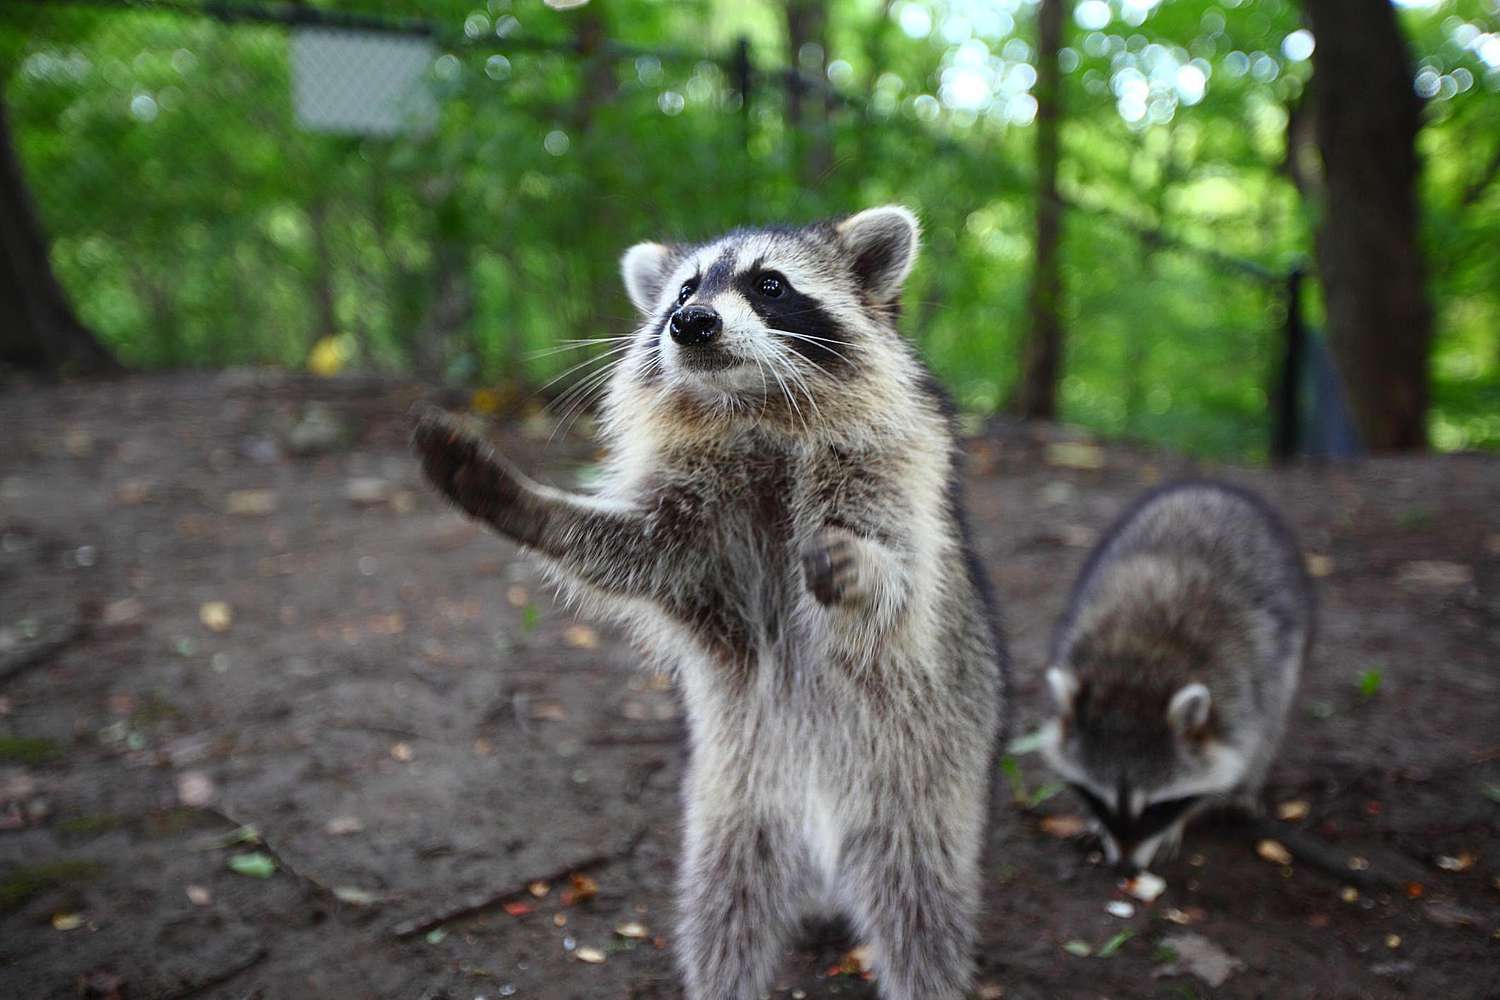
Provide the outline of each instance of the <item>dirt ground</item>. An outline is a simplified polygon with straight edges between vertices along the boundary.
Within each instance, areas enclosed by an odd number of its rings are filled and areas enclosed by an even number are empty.
[[[473,528],[422,488],[405,448],[405,411],[421,390],[393,383],[233,373],[142,378],[57,388],[9,387],[0,396],[0,997],[670,998],[681,995],[672,972],[671,902],[683,753],[678,703],[613,630],[558,608],[513,547]],[[1180,856],[1156,867],[1168,888],[1151,905],[1123,894],[1084,836],[1065,836],[1079,808],[1020,742],[998,786],[1017,801],[994,831],[980,997],[1500,997],[1500,458],[1463,456],[1286,469],[1200,468],[1172,456],[999,426],[970,439],[969,508],[1011,632],[1016,738],[1033,730],[1043,706],[1042,653],[1070,581],[1095,535],[1146,484],[1193,470],[1224,475],[1265,492],[1300,530],[1322,593],[1321,632],[1259,830],[1227,819],[1194,827]],[[788,956],[775,997],[875,997],[848,942],[827,936]],[[587,477],[592,453],[582,437],[549,444],[550,423],[513,421],[495,432],[505,451],[562,486]],[[1278,864],[1266,831],[1325,851]]]

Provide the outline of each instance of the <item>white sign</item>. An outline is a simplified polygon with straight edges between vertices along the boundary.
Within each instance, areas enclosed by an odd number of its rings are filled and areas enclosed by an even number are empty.
[[[297,27],[290,33],[293,103],[299,126],[312,131],[381,136],[426,132],[435,127],[437,104],[428,85],[428,75],[436,54],[432,40],[421,35],[316,27]]]

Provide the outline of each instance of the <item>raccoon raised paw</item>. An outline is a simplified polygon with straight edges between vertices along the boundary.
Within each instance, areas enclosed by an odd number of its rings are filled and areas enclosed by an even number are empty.
[[[858,540],[844,529],[831,527],[818,530],[812,543],[802,551],[802,564],[807,588],[820,603],[826,606],[856,601],[863,595],[859,586],[858,557]]]
[[[492,522],[515,502],[521,491],[521,483],[513,471],[493,454],[490,448],[451,417],[433,407],[425,407],[415,414],[415,424],[412,435],[412,448],[421,459],[424,474],[448,499],[471,516]]]

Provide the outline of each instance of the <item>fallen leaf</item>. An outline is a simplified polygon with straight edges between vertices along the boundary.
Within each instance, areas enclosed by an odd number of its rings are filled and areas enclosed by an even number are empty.
[[[632,921],[615,926],[615,933],[624,938],[636,940],[645,939],[649,934],[647,928],[641,923]]]
[[[1092,948],[1088,943],[1081,940],[1071,940],[1063,944],[1063,950],[1076,957],[1089,957],[1092,953]]]
[[[225,496],[224,511],[231,516],[263,516],[271,514],[277,509],[279,502],[278,494],[273,490],[266,489],[234,490]]]
[[[441,943],[447,936],[447,931],[443,928],[439,927],[430,931],[425,935],[424,940],[429,944],[435,945]]]
[[[550,885],[543,881],[537,880],[529,883],[527,887],[529,893],[536,898],[542,898],[548,895],[550,891]]]
[[[1340,895],[1341,900],[1346,903],[1355,903],[1359,898],[1359,893],[1357,889],[1353,887],[1346,886],[1341,890]]]
[[[1290,865],[1293,861],[1293,857],[1286,847],[1276,840],[1268,839],[1261,839],[1256,846],[1256,851],[1259,857],[1272,863],[1284,866]]]
[[[1043,831],[1051,836],[1061,839],[1066,839],[1078,836],[1088,831],[1088,823],[1082,816],[1070,815],[1056,815],[1043,817],[1040,824]]]
[[[596,880],[586,874],[576,873],[569,876],[570,885],[562,894],[563,905],[570,905],[591,900],[598,894],[599,888]]]
[[[145,503],[151,498],[153,485],[149,480],[139,479],[130,479],[121,483],[115,493],[116,502],[123,506],[135,506]]]
[[[860,946],[850,950],[843,955],[839,962],[829,968],[825,974],[829,976],[844,975],[858,976],[867,974],[871,969],[873,958],[873,950],[868,946]]]
[[[1446,590],[1461,587],[1473,581],[1473,569],[1466,564],[1433,560],[1420,560],[1403,564],[1397,571],[1395,578],[1397,583],[1410,589],[1429,590]]]
[[[1181,926],[1187,926],[1201,922],[1206,916],[1206,911],[1198,907],[1190,907],[1185,910],[1176,908],[1168,909],[1165,916],[1168,921]]]
[[[384,505],[389,501],[392,493],[392,486],[388,481],[375,477],[357,477],[347,481],[345,489],[346,498],[354,505],[360,507],[370,507]]]
[[[525,587],[518,585],[512,585],[507,590],[507,600],[514,608],[524,608],[529,602],[529,594]]]
[[[1304,800],[1291,800],[1278,804],[1276,811],[1277,818],[1284,821],[1293,822],[1306,818],[1310,811],[1310,804]]]
[[[591,964],[603,964],[606,960],[606,955],[602,950],[592,947],[585,946],[577,948],[573,955],[580,961]]]
[[[1460,872],[1469,870],[1477,860],[1475,855],[1467,850],[1456,856],[1441,856],[1436,859],[1437,867],[1445,871]]]
[[[201,885],[191,884],[186,887],[186,895],[193,904],[199,906],[207,906],[211,901],[211,893],[207,888]]]
[[[1369,860],[1361,856],[1352,856],[1347,863],[1350,870],[1361,871],[1368,870],[1370,866]]]
[[[1122,930],[1113,936],[1101,946],[1097,953],[1098,958],[1108,958],[1115,954],[1129,939],[1133,937],[1134,932],[1130,930]]]
[[[1107,903],[1105,907],[1106,911],[1111,915],[1123,919],[1127,919],[1134,915],[1135,908],[1131,903],[1121,900],[1112,900]]]
[[[251,877],[266,879],[270,878],[278,868],[274,859],[264,852],[257,851],[231,856],[228,860],[228,867],[233,871],[239,874]]]
[[[1387,935],[1385,939],[1385,946],[1389,949],[1396,949],[1400,947],[1402,943],[1402,938],[1398,935],[1393,933]]]
[[[1433,923],[1446,928],[1454,928],[1474,925],[1480,922],[1480,915],[1447,901],[1434,900],[1424,904],[1424,916]]]
[[[403,741],[393,744],[390,749],[390,753],[393,758],[401,762],[409,762],[413,759],[414,754],[410,744]]]
[[[200,622],[211,631],[218,633],[223,633],[231,627],[233,620],[233,614],[229,605],[223,601],[211,601],[201,604],[199,611]]]
[[[536,703],[532,708],[530,718],[537,721],[550,721],[557,722],[566,721],[568,716],[566,708],[562,703],[554,701]]]
[[[343,902],[357,906],[367,906],[378,902],[380,898],[376,893],[356,887],[348,886],[336,886],[333,891],[336,898]]]
[[[575,624],[568,627],[564,633],[564,640],[569,646],[582,649],[595,649],[598,645],[598,636],[594,629],[586,625]]]
[[[176,781],[176,793],[181,805],[191,808],[197,808],[207,805],[217,796],[216,787],[212,779],[203,771],[189,770],[178,775]]]
[[[60,931],[72,931],[82,926],[84,922],[82,915],[77,913],[55,913],[50,920],[54,929]]]
[[[1334,570],[1334,560],[1328,555],[1309,553],[1306,557],[1306,567],[1309,574],[1314,577],[1325,577],[1331,575]]]
[[[1025,756],[1039,751],[1043,743],[1043,732],[1038,729],[1012,740],[1007,744],[1006,752],[1014,756]]]
[[[555,927],[561,928],[565,926],[567,922],[566,914],[559,912],[553,915],[552,921]]]
[[[361,818],[346,815],[331,818],[324,826],[325,832],[333,836],[341,836],[360,832],[365,828]]]
[[[525,902],[517,900],[502,903],[502,908],[509,916],[516,917],[524,916],[533,912],[533,907],[529,904]]]
[[[106,626],[117,627],[130,624],[139,620],[144,616],[146,609],[144,602],[140,598],[130,597],[114,601],[105,606],[102,615],[102,621]]]
[[[1245,968],[1244,963],[1204,936],[1191,932],[1166,936],[1160,945],[1175,952],[1175,960],[1154,970],[1153,977],[1172,976],[1190,974],[1202,980],[1216,990],[1236,972]]]
[[[1165,880],[1151,872],[1142,872],[1121,884],[1121,888],[1128,893],[1138,899],[1149,904],[1153,902],[1165,891],[1166,885]]]
[[[1084,470],[1094,470],[1102,468],[1105,463],[1104,453],[1097,445],[1079,442],[1055,442],[1047,445],[1044,454],[1045,461],[1052,466]]]
[[[70,456],[77,458],[87,457],[93,450],[93,437],[87,430],[77,427],[66,429],[63,438],[64,448]]]

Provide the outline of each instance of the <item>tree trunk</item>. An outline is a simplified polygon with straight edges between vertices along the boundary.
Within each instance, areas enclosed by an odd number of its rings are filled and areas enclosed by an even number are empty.
[[[1057,414],[1057,389],[1062,367],[1063,332],[1060,314],[1062,291],[1060,256],[1062,208],[1058,193],[1059,135],[1061,114],[1059,53],[1062,45],[1063,7],[1061,0],[1042,0],[1037,9],[1038,39],[1036,99],[1038,103],[1036,123],[1038,188],[1035,223],[1035,251],[1032,279],[1028,300],[1029,328],[1022,348],[1019,380],[1013,403],[1019,416],[1031,419],[1053,420]]]
[[[75,315],[51,268],[47,244],[26,185],[11,133],[4,98],[0,94],[0,364],[52,375],[81,375],[119,370],[119,365]]]
[[[1421,449],[1427,446],[1428,374],[1432,328],[1418,228],[1416,135],[1420,126],[1421,105],[1413,90],[1411,62],[1393,8],[1387,0],[1306,0],[1305,5],[1317,43],[1314,55],[1314,92],[1317,140],[1322,154],[1324,192],[1317,251],[1327,315],[1328,342],[1337,362],[1357,429],[1370,450]]]
[[[794,146],[803,187],[816,188],[826,177],[833,167],[833,154],[830,115],[830,96],[826,88],[828,10],[826,0],[788,0],[785,7],[788,47],[788,64],[792,74],[787,81],[787,122]],[[810,44],[815,45],[819,54],[815,60],[803,60],[803,49]]]

